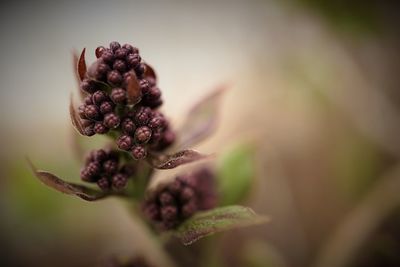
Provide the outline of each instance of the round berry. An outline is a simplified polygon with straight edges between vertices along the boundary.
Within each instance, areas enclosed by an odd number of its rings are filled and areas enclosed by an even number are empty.
[[[118,127],[120,123],[120,119],[116,114],[112,113],[105,114],[103,122],[106,127],[110,128],[114,128]]]
[[[117,140],[116,142],[118,147],[119,148],[123,150],[128,151],[132,148],[133,144],[133,140],[134,141],[132,137],[128,135],[121,135]]]
[[[108,73],[107,78],[108,83],[112,84],[110,85],[118,86],[122,81],[122,77],[121,75],[118,71],[114,70],[113,70]]]
[[[83,101],[86,105],[90,105],[93,104],[91,95],[86,96],[83,100]]]
[[[135,140],[140,143],[145,143],[149,141],[151,137],[152,132],[150,128],[146,126],[142,126],[138,128],[137,128],[135,132]]]
[[[143,146],[137,145],[132,148],[131,153],[134,159],[137,160],[145,158],[147,154],[145,148]]]
[[[111,93],[111,97],[112,101],[116,104],[123,104],[126,100],[126,91],[124,89],[120,88],[113,88]]]

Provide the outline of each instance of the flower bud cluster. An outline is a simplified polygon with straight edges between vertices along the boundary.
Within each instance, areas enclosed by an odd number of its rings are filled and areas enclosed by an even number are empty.
[[[117,140],[117,145],[120,149],[131,152],[133,158],[137,160],[146,157],[147,151],[148,148],[156,151],[161,150],[170,145],[175,139],[175,135],[171,130],[168,123],[163,114],[158,111],[153,110],[148,107],[141,106],[127,113],[121,124],[121,129],[122,133]]]
[[[216,205],[217,199],[215,189],[215,178],[212,172],[208,168],[203,168],[191,174],[188,174],[176,177],[172,182],[152,192],[144,202],[142,208],[146,217],[162,230],[168,230],[176,227],[183,221],[191,216],[196,212],[200,210],[206,210],[212,208]]]
[[[108,150],[98,149],[90,152],[86,159],[85,165],[82,169],[80,175],[82,180],[86,182],[96,183],[104,191],[108,191],[112,189],[117,190],[123,189],[126,185],[129,177],[135,173],[135,168],[131,165],[125,164],[121,164],[121,158],[120,160],[121,152],[114,150]]]
[[[108,49],[101,46],[96,49],[97,61],[90,66],[85,78],[81,82],[80,87],[87,95],[78,109],[78,113],[82,121],[84,135],[90,136],[97,134],[105,134],[112,130],[116,131],[118,137],[117,144],[120,149],[130,152],[135,160],[145,158],[149,150],[160,151],[171,145],[175,139],[175,135],[163,114],[155,109],[162,104],[160,89],[157,87],[155,77],[145,74],[146,66],[141,60],[138,49],[128,44],[121,45],[117,42],[111,42]],[[128,103],[127,87],[131,79],[137,79],[141,96],[139,101],[135,106]]]

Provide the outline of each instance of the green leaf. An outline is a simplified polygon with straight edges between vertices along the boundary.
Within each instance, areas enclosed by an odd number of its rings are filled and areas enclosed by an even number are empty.
[[[228,206],[216,208],[211,210],[198,213],[180,225],[174,234],[181,240],[184,245],[189,245],[204,237],[220,232],[232,229],[261,224],[268,221],[268,217],[257,215],[251,208],[235,205],[231,206]]]
[[[220,194],[220,205],[230,205],[235,204],[243,200],[247,195],[251,188],[251,184],[252,180],[255,176],[254,155],[255,151],[254,147],[248,144],[242,144],[235,147],[222,155],[222,156],[219,162],[217,171]]]

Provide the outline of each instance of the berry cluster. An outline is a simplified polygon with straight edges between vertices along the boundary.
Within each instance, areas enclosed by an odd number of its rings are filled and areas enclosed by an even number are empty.
[[[156,190],[147,198],[142,207],[145,216],[162,230],[166,230],[171,229],[177,226],[186,219],[193,215],[196,211],[209,209],[215,206],[217,201],[214,183],[214,174],[208,169],[204,168],[194,173],[176,177],[174,181]]]
[[[175,135],[170,128],[168,122],[160,112],[153,110],[148,107],[141,106],[126,113],[126,117],[122,120],[121,127],[122,133],[117,140],[117,145],[120,149],[131,152],[133,158],[137,160],[146,157],[147,151],[146,146],[157,151],[165,148],[171,144],[175,139]]]
[[[108,49],[101,46],[96,49],[97,61],[91,65],[85,77],[80,84],[81,89],[87,94],[78,110],[78,114],[82,121],[84,135],[90,136],[97,134],[105,134],[112,129],[116,131],[118,137],[117,144],[120,149],[131,152],[134,159],[141,159],[145,158],[149,149],[157,151],[163,150],[173,143],[175,139],[175,134],[171,129],[167,120],[159,111],[154,110],[162,104],[160,90],[153,75],[146,75],[146,64],[141,62],[141,58],[138,49],[128,44],[121,45],[117,42],[111,42]],[[137,79],[141,96],[139,102],[134,105],[128,102],[127,87],[131,79]]]
[[[100,149],[92,151],[87,157],[86,160],[85,165],[82,169],[80,175],[82,180],[88,182],[96,183],[102,190],[107,191],[112,188],[116,190],[120,190],[126,186],[129,177],[133,175],[135,171],[133,165],[124,164],[120,164],[120,152],[113,150],[107,150]]]

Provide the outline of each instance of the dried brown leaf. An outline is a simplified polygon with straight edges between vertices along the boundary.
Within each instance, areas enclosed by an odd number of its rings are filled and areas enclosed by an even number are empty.
[[[218,118],[219,106],[223,93],[227,90],[227,85],[223,85],[218,87],[210,94],[201,100],[195,105],[191,108],[188,114],[186,119],[180,129],[178,134],[179,138],[176,147],[179,149],[190,147],[194,145],[208,137],[216,128],[218,123]]]
[[[157,76],[154,70],[151,66],[146,63],[144,63],[146,67],[145,70],[145,77],[148,78],[155,79],[153,80],[157,81]]]
[[[141,91],[139,83],[135,73],[134,72],[130,72],[130,78],[128,82],[127,89],[127,96],[128,104],[133,105],[137,104],[141,99]]]
[[[153,167],[159,169],[172,169],[184,164],[190,163],[199,160],[204,159],[210,157],[210,155],[204,155],[196,151],[192,150],[183,150],[170,155],[152,155],[148,159],[149,164]]]
[[[83,80],[86,74],[87,70],[85,58],[85,54],[86,48],[84,48],[81,53],[79,58],[77,68],[77,72],[79,76],[81,82]]]
[[[86,187],[82,185],[71,183],[65,181],[53,174],[49,172],[38,170],[28,158],[27,160],[29,165],[31,169],[37,178],[46,185],[62,193],[70,195],[74,195],[79,197],[87,201],[93,201],[98,200],[104,198],[108,196],[108,194]]]

